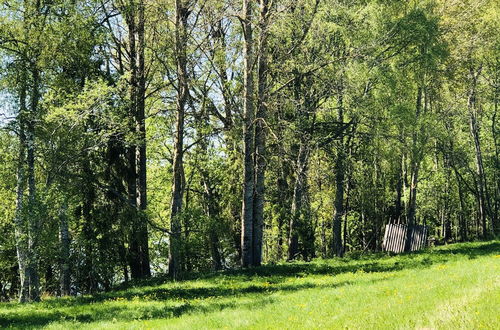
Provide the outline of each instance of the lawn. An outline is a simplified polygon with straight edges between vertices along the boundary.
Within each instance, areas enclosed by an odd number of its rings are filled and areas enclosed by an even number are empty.
[[[343,259],[319,260],[308,263],[300,262],[266,266],[248,271],[230,271],[214,274],[202,274],[190,280],[172,282],[153,279],[140,285],[98,295],[73,298],[47,298],[37,304],[0,303],[0,327],[63,329],[73,328],[84,329],[155,329],[160,328],[177,329],[229,329],[240,328],[263,329],[326,329],[424,329],[500,329],[500,241],[448,245],[408,255],[390,256],[384,254],[350,255]]]

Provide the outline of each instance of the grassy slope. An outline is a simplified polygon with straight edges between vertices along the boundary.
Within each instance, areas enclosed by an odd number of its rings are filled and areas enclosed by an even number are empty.
[[[312,263],[298,263],[264,267],[250,271],[238,271],[201,276],[197,279],[181,282],[156,284],[152,281],[147,285],[90,297],[47,299],[39,304],[21,305],[14,303],[0,303],[0,327],[16,327],[21,328],[46,327],[50,329],[83,328],[93,329],[106,328],[120,329],[183,328],[265,328],[347,328],[360,329],[415,328],[460,329],[500,328],[500,241],[478,243],[456,244],[420,253],[391,257],[382,254],[346,258],[342,260],[319,260]]]

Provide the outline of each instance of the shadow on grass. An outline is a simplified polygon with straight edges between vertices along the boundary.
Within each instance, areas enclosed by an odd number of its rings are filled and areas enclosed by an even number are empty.
[[[360,254],[354,254],[342,259],[336,259],[332,265],[327,263],[331,261],[322,261],[310,263],[304,263],[300,262],[275,265],[267,265],[252,269],[242,270],[235,270],[225,271],[221,273],[209,273],[200,275],[195,278],[199,279],[207,279],[216,278],[221,275],[250,278],[255,277],[303,277],[313,275],[335,275],[352,272],[353,273],[360,271],[369,272],[391,272],[416,268],[428,267],[434,264],[441,263],[448,261],[448,257],[454,255],[463,255],[470,259],[474,259],[481,256],[492,255],[500,252],[500,242],[494,241],[479,244],[468,243],[437,248],[402,254],[393,259],[387,257],[390,255],[386,253]]]
[[[163,288],[146,290],[136,293],[126,293],[115,297],[133,300],[144,298],[146,302],[165,302],[165,304],[123,304],[119,306],[114,306],[109,298],[99,300],[105,296],[96,296],[91,299],[83,298],[50,300],[40,303],[35,310],[27,309],[18,313],[7,313],[0,317],[0,327],[33,328],[46,326],[54,322],[63,322],[67,321],[80,323],[103,322],[111,322],[117,320],[123,322],[138,320],[165,319],[179,317],[188,313],[210,313],[224,310],[229,308],[248,309],[261,309],[274,302],[274,297],[267,295],[277,291],[290,292],[315,288],[326,289],[355,284],[350,280],[339,283],[318,285],[310,283],[283,285],[278,288],[272,287],[251,286],[235,289],[218,287],[200,288],[179,288],[167,289]],[[241,301],[236,300],[224,301],[208,299],[204,301],[193,301],[197,299],[225,296],[243,296],[247,298]],[[95,304],[104,301],[111,302],[111,304]],[[379,282],[379,278],[367,282]],[[32,304],[27,307],[33,307],[36,305]],[[184,298],[176,301],[175,298]]]
[[[453,245],[435,249],[406,254],[391,258],[387,254],[353,255],[341,260],[316,261],[311,263],[300,262],[276,265],[269,265],[247,270],[234,270],[215,273],[198,274],[190,279],[203,279],[209,283],[204,287],[191,287],[180,282],[167,287],[153,287],[168,282],[160,277],[141,282],[145,287],[131,287],[115,291],[89,296],[59,299],[49,299],[37,305],[22,307],[16,304],[0,304],[0,309],[7,310],[18,307],[20,312],[0,313],[0,327],[17,327],[21,328],[40,327],[53,322],[67,321],[84,322],[112,321],[115,317],[122,321],[131,321],[137,319],[149,319],[178,317],[187,313],[209,313],[231,308],[261,308],[274,301],[270,293],[279,292],[292,292],[315,288],[332,288],[358,283],[351,280],[334,284],[290,283],[286,280],[293,278],[320,275],[329,275],[333,276],[345,273],[354,273],[362,271],[367,273],[384,272],[394,272],[406,269],[427,268],[434,264],[446,262],[454,255],[461,255],[471,259],[487,255],[498,254],[500,250],[500,241],[482,243]],[[117,306],[111,302],[115,300],[142,301],[146,304],[125,304]],[[221,301],[213,298],[223,298],[225,297],[248,297],[243,300]],[[375,279],[368,282],[382,281]]]
[[[435,249],[430,251],[431,254],[442,255],[464,255],[469,257],[469,259],[474,259],[481,256],[488,255],[496,254],[500,253],[500,242],[495,241],[481,244],[482,245],[470,246],[474,243],[465,243],[460,245],[454,244],[448,246],[444,246],[440,249]]]

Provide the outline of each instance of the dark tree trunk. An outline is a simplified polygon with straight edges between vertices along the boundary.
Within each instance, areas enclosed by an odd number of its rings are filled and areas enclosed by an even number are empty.
[[[459,218],[459,227],[460,237],[461,241],[466,241],[468,238],[468,229],[466,211],[465,201],[464,198],[465,198],[462,185],[459,178],[458,172],[455,169],[455,175],[456,177],[459,196],[460,205]]]
[[[493,207],[492,231],[494,235],[500,234],[500,226],[499,219],[498,215],[500,207],[500,148],[497,135],[498,106],[499,102],[500,86],[500,61],[497,61],[497,68],[495,80],[494,85],[494,112],[492,118],[492,124],[491,128],[492,134],[495,150],[495,161],[494,159],[495,167],[495,180],[496,184],[495,189],[495,203]]]
[[[293,260],[298,256],[299,250],[299,237],[301,233],[304,233],[302,220],[304,214],[303,205],[305,194],[307,187],[308,165],[310,149],[309,142],[310,137],[308,128],[309,113],[305,107],[312,105],[307,103],[303,99],[303,77],[297,72],[295,72],[295,81],[293,91],[295,100],[298,104],[297,113],[295,120],[297,126],[296,139],[299,140],[298,151],[294,166],[295,174],[295,178],[289,223],[288,242],[288,255],[287,260]]]
[[[343,243],[343,253],[344,255],[347,250],[348,228],[348,212],[350,205],[349,206],[350,188],[350,178],[348,173],[348,177],[346,181],[346,185],[345,189],[346,199],[344,213],[344,222]]]
[[[136,129],[138,133],[139,144],[136,150],[136,163],[137,179],[136,188],[137,204],[139,211],[139,215],[136,228],[137,249],[136,254],[139,265],[138,269],[139,271],[138,277],[142,278],[151,276],[149,258],[148,229],[146,216],[147,204],[147,157],[146,150],[147,146],[146,139],[145,112],[146,86],[145,59],[145,39],[144,23],[145,25],[144,1],[140,0],[138,6],[137,38],[138,42],[137,54],[138,58],[137,63],[137,84],[138,82],[136,105]]]
[[[132,278],[141,278],[141,268],[139,256],[138,228],[137,197],[137,181],[136,162],[137,146],[135,141],[129,141],[126,149],[127,161],[127,171],[126,178],[128,199],[131,215],[131,225],[129,253],[129,261]],[[138,69],[137,68],[137,27],[136,23],[137,7],[135,1],[130,0],[125,16],[128,27],[129,65],[130,76],[129,91],[129,131],[136,135],[136,125],[135,121],[137,114]]]
[[[95,225],[92,211],[95,199],[95,192],[92,183],[94,179],[89,162],[84,160],[83,169],[83,174],[86,180],[82,193],[82,197],[83,201],[81,210],[83,223],[82,234],[84,241],[84,263],[82,280],[84,281],[84,285],[86,292],[91,294],[96,292],[98,287],[98,281],[94,261],[95,258],[94,243],[96,239]]]
[[[70,265],[69,261],[70,253],[70,242],[68,221],[67,214],[67,206],[65,203],[61,208],[59,216],[59,228],[60,250],[60,288],[61,296],[65,296],[70,295]]]
[[[403,197],[403,190],[404,180],[403,163],[404,159],[405,158],[401,157],[401,161],[399,165],[396,184],[396,195],[395,206],[394,217],[393,222],[398,224],[402,222],[403,212],[403,205],[402,201]]]
[[[444,241],[447,243],[452,240],[452,232],[451,209],[451,195],[450,180],[447,180],[445,184],[445,194],[442,209],[443,207],[443,225]],[[452,172],[451,174],[451,169],[450,160],[446,154],[443,160],[443,165],[445,173],[447,178],[451,178]]]
[[[254,259],[253,254],[254,250],[253,246],[254,226],[254,190],[255,186],[254,165],[254,121],[254,79],[253,75],[254,53],[252,19],[253,4],[251,0],[243,0],[243,14],[244,46],[244,107],[243,111],[244,163],[243,194],[241,244],[241,263],[243,267],[248,267],[252,265]]]
[[[38,243],[40,232],[40,225],[36,208],[36,199],[35,164],[35,123],[38,110],[38,104],[40,96],[39,94],[40,72],[34,63],[31,68],[32,82],[32,86],[30,98],[31,102],[30,104],[29,117],[26,122],[26,132],[25,132],[27,156],[27,169],[28,191],[28,207],[27,211],[28,221],[28,255],[26,268],[26,272],[29,278],[29,301],[40,301],[39,285],[40,286],[38,271]]]
[[[216,222],[218,221],[220,214],[219,204],[217,196],[215,195],[214,188],[211,183],[209,172],[203,169],[202,174],[202,181],[204,189],[204,193],[205,205],[207,215],[210,220],[209,235],[210,252],[212,261],[212,269],[216,271],[223,269],[222,260],[220,252],[220,248],[219,237],[217,230]]]
[[[144,50],[145,52],[144,27],[144,1],[130,1],[125,15],[128,27],[129,66],[130,74],[129,94],[130,100],[129,108],[130,130],[134,135],[134,141],[129,142],[127,149],[127,173],[126,177],[128,194],[132,214],[129,254],[130,269],[132,278],[136,279],[150,276],[147,221],[145,212],[147,208],[146,155],[145,101],[146,83]]]
[[[405,243],[405,251],[409,251],[411,246],[412,229],[416,222],[416,209],[417,189],[419,174],[421,159],[421,149],[422,147],[419,142],[419,131],[418,127],[415,127],[412,139],[412,148],[410,162],[410,189],[408,206],[407,223],[408,228],[407,231],[407,235]],[[423,88],[419,86],[417,91],[416,110],[415,116],[417,125],[418,125],[422,109],[422,104]]]
[[[223,269],[222,258],[220,251],[220,246],[218,228],[218,221],[220,221],[221,209],[219,201],[220,197],[217,192],[216,184],[213,183],[212,177],[208,168],[202,165],[200,169],[201,179],[201,184],[203,187],[203,201],[205,212],[209,220],[208,236],[212,266],[212,270],[217,271]],[[203,133],[198,133],[198,137],[200,149],[204,163],[210,160],[209,148],[209,137],[203,135]],[[209,120],[209,116],[205,108],[203,108],[198,125],[197,130],[201,131],[210,125]]]
[[[175,43],[175,48],[177,71],[177,92],[176,115],[176,127],[174,143],[173,174],[172,200],[171,207],[171,230],[169,252],[169,275],[173,278],[177,278],[182,269],[181,260],[181,216],[185,183],[183,158],[184,152],[184,140],[185,108],[189,97],[186,48],[187,46],[187,28],[189,11],[183,0],[176,0]]]
[[[299,147],[299,151],[296,163],[296,174],[291,209],[291,215],[289,227],[289,238],[288,243],[289,247],[288,252],[288,260],[292,260],[296,258],[299,252],[299,238],[300,228],[304,225],[301,223],[303,212],[303,203],[305,195],[305,191],[307,188],[308,162],[309,154],[307,138],[303,137]]]
[[[268,84],[267,80],[268,70],[267,39],[268,17],[268,0],[260,0],[260,17],[259,26],[260,30],[258,47],[259,51],[258,58],[258,90],[257,109],[255,129],[255,184],[253,224],[253,239],[252,246],[253,250],[252,255],[253,257],[252,266],[260,266],[262,261],[263,227],[264,227],[264,202],[265,184],[266,154],[266,132],[265,128],[267,117],[267,102]]]
[[[285,221],[289,218],[289,210],[288,212],[290,198],[289,197],[289,185],[287,181],[287,173],[284,162],[282,160],[280,167],[280,174],[277,183],[278,192],[277,193],[277,198],[276,202],[279,206],[279,215],[277,221],[277,231],[278,229],[277,238],[277,259],[280,260],[283,258],[284,233],[283,233]]]
[[[345,161],[346,155],[344,139],[344,135],[342,132],[338,146],[337,157],[335,167],[335,183],[336,187],[335,202],[335,210],[333,220],[333,250],[336,256],[342,257],[344,252],[342,245],[342,238],[341,231],[342,217],[344,213],[344,191],[345,169]],[[339,124],[344,122],[343,105],[343,98],[342,91],[339,92],[338,120]]]

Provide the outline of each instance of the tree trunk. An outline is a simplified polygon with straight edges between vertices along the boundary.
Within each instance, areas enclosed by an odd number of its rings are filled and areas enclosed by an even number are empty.
[[[265,191],[266,147],[266,136],[265,125],[267,117],[267,102],[268,84],[267,80],[268,70],[267,39],[268,15],[268,0],[260,0],[260,17],[259,26],[260,30],[258,47],[259,51],[258,58],[258,92],[257,109],[255,129],[255,184],[253,226],[253,239],[252,246],[253,250],[252,255],[253,257],[252,266],[260,266],[262,261],[262,247],[264,219],[264,195]]]
[[[335,210],[333,220],[333,251],[337,257],[343,257],[343,252],[341,230],[342,217],[344,213],[344,190],[345,168],[345,160],[346,156],[344,140],[344,134],[342,134],[338,145],[338,150],[335,168],[335,182],[336,186],[335,203]],[[341,90],[339,96],[338,123],[344,123],[343,104],[343,96]]]
[[[496,184],[495,201],[493,212],[492,227],[493,234],[496,235],[500,234],[500,225],[498,216],[500,205],[500,149],[498,140],[497,135],[497,120],[498,108],[500,89],[500,72],[497,70],[497,77],[494,84],[494,112],[492,118],[492,124],[491,128],[495,151],[495,180]],[[500,69],[500,62],[497,60],[497,68]]]
[[[463,190],[458,172],[455,168],[454,170],[458,189],[460,205],[459,218],[459,227],[460,237],[461,241],[466,241],[468,238],[468,229],[466,217],[466,209]]]
[[[29,275],[29,299],[32,301],[40,301],[39,288],[38,263],[38,243],[40,232],[40,225],[36,208],[36,194],[35,171],[35,118],[38,112],[39,92],[39,88],[40,74],[35,64],[31,67],[32,80],[31,101],[29,118],[26,125],[27,166],[28,192],[28,213],[29,221],[28,225],[29,229],[28,240],[28,257],[27,272]]]
[[[350,176],[348,173],[348,177],[346,181],[346,185],[345,189],[346,199],[344,213],[344,222],[343,243],[343,253],[344,255],[347,250],[348,228],[348,212],[350,205],[349,206],[350,189],[350,185],[351,179],[350,181]],[[351,154],[351,149],[350,152]]]
[[[403,212],[403,205],[402,201],[403,195],[404,175],[403,166],[404,158],[402,155],[398,170],[396,186],[396,193],[395,208],[393,222],[396,223],[400,224],[402,222]]]
[[[85,184],[82,190],[82,198],[83,202],[81,207],[83,224],[82,233],[84,245],[84,253],[85,257],[83,271],[83,279],[86,291],[91,294],[97,291],[98,285],[97,280],[97,276],[95,268],[95,254],[94,243],[96,240],[96,229],[94,225],[95,221],[94,220],[92,211],[96,196],[92,183],[94,178],[93,173],[90,167],[90,164],[88,158],[84,160],[83,167],[83,174],[86,180]]]
[[[418,178],[420,166],[420,152],[418,144],[418,128],[416,128],[413,134],[411,163],[410,168],[410,187],[408,209],[407,222],[408,226],[414,225],[416,221],[416,202],[417,192]],[[421,87],[419,87],[417,92],[416,115],[416,120],[417,124],[420,116],[422,105],[422,96],[423,92]]]
[[[14,221],[15,226],[16,248],[18,263],[19,264],[20,284],[19,301],[22,303],[29,301],[29,273],[27,273],[28,255],[28,233],[26,223],[26,217],[24,213],[24,193],[26,185],[26,175],[25,171],[26,165],[26,142],[24,118],[27,114],[26,103],[26,84],[22,84],[20,91],[20,108],[18,117],[19,133],[19,146],[17,172],[16,203],[16,211]]]
[[[68,222],[67,213],[67,206],[65,203],[61,208],[59,216],[59,225],[60,253],[60,288],[61,296],[65,296],[70,295],[70,266],[69,262],[70,252],[70,242]]]
[[[244,44],[244,105],[243,114],[244,158],[243,201],[242,205],[241,258],[241,263],[243,267],[248,267],[252,265],[254,259],[253,254],[254,250],[253,246],[254,226],[254,189],[255,185],[254,168],[254,116],[254,87],[253,66],[254,62],[252,18],[252,13],[253,5],[251,0],[243,0],[243,20]]]
[[[146,84],[144,54],[145,49],[144,30],[144,0],[130,0],[125,16],[128,28],[130,67],[130,80],[129,91],[130,103],[129,108],[130,130],[134,135],[134,139],[127,148],[127,160],[128,164],[127,175],[127,186],[129,202],[133,212],[129,251],[129,260],[132,279],[136,279],[150,276],[149,253],[148,242],[147,221],[145,212],[147,207],[146,156],[145,104]]]
[[[470,133],[473,139],[475,150],[476,163],[477,187],[478,213],[482,228],[482,235],[484,238],[487,234],[487,217],[488,211],[486,191],[486,179],[484,171],[482,151],[481,149],[480,132],[478,120],[476,86],[478,77],[481,70],[476,74],[471,70],[472,81],[468,97],[468,102]]]
[[[309,156],[308,143],[303,136],[299,149],[296,165],[296,176],[294,185],[294,189],[291,208],[291,215],[289,227],[289,236],[288,243],[289,247],[288,252],[288,260],[292,260],[296,258],[299,252],[299,230],[302,225],[301,221],[303,209],[303,202],[304,194],[307,184],[308,160]]]
[[[204,188],[204,192],[205,206],[207,215],[210,220],[209,235],[210,252],[212,261],[212,269],[217,271],[222,269],[222,260],[220,252],[219,241],[219,237],[215,223],[218,219],[220,214],[218,199],[214,193],[214,188],[212,187],[210,177],[208,171],[202,169],[202,183]]]
[[[219,19],[213,33],[215,44],[220,47],[221,55],[218,57],[215,46],[212,50],[212,55],[218,72],[217,73],[220,81],[221,91],[224,102],[224,117],[220,116],[216,113],[219,119],[223,122],[225,131],[229,131],[233,126],[233,116],[232,114],[235,107],[234,100],[231,90],[230,81],[228,75],[227,53],[227,49],[225,32],[223,26],[223,19]],[[227,144],[231,146],[231,143]]]
[[[335,209],[333,221],[333,249],[336,256],[341,257],[343,256],[342,240],[341,229],[342,217],[344,213],[344,170],[345,154],[343,148],[343,139],[341,139],[338,152],[335,168],[336,173],[335,178],[336,184],[335,205]]]
[[[288,256],[287,260],[293,260],[298,256],[299,250],[299,237],[304,225],[302,222],[303,208],[303,203],[307,186],[309,152],[310,154],[308,123],[309,117],[309,113],[305,107],[312,105],[303,100],[302,77],[299,72],[295,72],[295,81],[293,91],[295,100],[298,104],[296,122],[297,126],[296,139],[299,140],[298,152],[295,164],[295,179],[294,186],[291,209],[291,215],[289,224],[288,245]]]
[[[129,252],[129,261],[132,278],[141,278],[141,268],[139,254],[140,249],[138,239],[138,221],[137,202],[138,198],[137,193],[137,179],[136,162],[137,146],[135,141],[129,141],[126,149],[127,159],[127,172],[126,176],[128,200],[131,213],[131,226]],[[138,86],[137,51],[137,29],[136,22],[137,8],[135,0],[130,0],[125,16],[128,25],[129,59],[130,82],[129,85],[129,131],[134,134],[134,139],[136,132],[136,126]]]
[[[284,158],[282,154],[280,168],[280,172],[279,176],[277,180],[277,189],[278,189],[276,202],[279,207],[279,214],[277,220],[277,231],[278,229],[277,238],[277,259],[280,260],[283,258],[283,247],[284,241],[283,236],[283,227],[287,218],[289,218],[289,213],[288,208],[290,204],[286,203],[290,201],[289,194],[289,186],[287,180],[287,172],[285,168]]]
[[[148,230],[146,209],[147,211],[147,145],[146,136],[145,113],[146,85],[145,50],[145,32],[144,28],[145,22],[145,9],[144,0],[140,0],[138,8],[138,22],[137,26],[138,44],[138,65],[137,69],[138,79],[137,102],[136,123],[139,136],[139,145],[137,149],[136,159],[137,171],[137,203],[139,208],[140,214],[138,226],[138,242],[139,249],[138,253],[140,264],[140,277],[147,277],[151,276],[149,257]]]
[[[419,145],[419,140],[418,127],[415,127],[412,139],[412,149],[411,153],[412,155],[410,161],[410,187],[407,220],[407,236],[405,242],[405,251],[408,252],[411,247],[412,229],[416,222],[416,207],[417,189],[419,174],[421,159],[421,150],[422,146]],[[418,86],[416,105],[416,125],[418,125],[422,109],[422,104],[423,88]]]
[[[175,44],[175,48],[177,71],[177,84],[176,123],[176,128],[174,145],[172,198],[170,219],[171,223],[171,230],[169,252],[169,274],[173,279],[177,278],[182,268],[181,261],[181,217],[184,191],[184,163],[183,165],[184,142],[185,108],[189,97],[188,84],[187,61],[186,49],[187,45],[187,28],[189,11],[185,3],[181,0],[176,0]]]
[[[219,201],[220,199],[218,195],[208,168],[201,164],[200,168],[201,180],[201,184],[203,187],[203,201],[205,212],[209,220],[208,236],[212,266],[212,270],[217,271],[223,268],[220,250],[220,246],[217,222],[220,220],[220,214],[221,210]],[[209,137],[203,135],[198,133],[199,144],[204,164],[210,159],[209,148]],[[204,127],[209,127],[209,115],[204,107],[201,112],[200,121],[196,131],[203,131]]]

